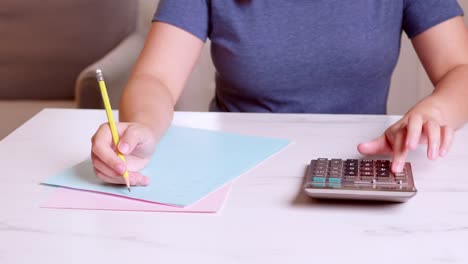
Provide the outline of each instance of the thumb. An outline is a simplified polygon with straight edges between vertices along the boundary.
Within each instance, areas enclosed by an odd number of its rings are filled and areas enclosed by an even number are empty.
[[[388,154],[392,153],[392,150],[386,138],[385,134],[384,134],[379,137],[371,141],[359,144],[357,148],[360,153],[364,155],[371,155]]]
[[[118,151],[123,154],[128,154],[132,153],[135,148],[146,140],[146,135],[145,131],[141,127],[132,125],[130,125],[124,132],[121,137],[119,141],[118,147]]]

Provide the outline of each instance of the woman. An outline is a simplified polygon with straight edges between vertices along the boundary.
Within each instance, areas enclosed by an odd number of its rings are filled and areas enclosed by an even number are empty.
[[[359,0],[351,1],[329,0],[306,1],[232,0],[180,0],[175,1],[161,1],[157,11],[145,45],[120,102],[120,122],[118,128],[121,134],[118,150],[127,156],[127,165],[119,159],[112,147],[111,135],[107,124],[103,124],[93,137],[92,157],[97,177],[107,182],[121,184],[123,171],[129,169],[131,185],[145,185],[149,183],[148,178],[138,172],[146,165],[159,140],[170,124],[175,104],[199,56],[206,39],[210,37],[213,61],[216,68],[216,95],[211,105],[211,110],[218,111],[372,114],[385,114],[390,79],[398,58],[402,30],[410,37],[419,57],[435,87],[434,92],[419,102],[378,138],[358,145],[358,150],[365,155],[392,154],[392,171],[397,172],[402,170],[408,151],[413,150],[420,144],[427,144],[427,155],[430,160],[446,155],[452,143],[454,131],[468,121],[468,77],[468,35],[461,16],[463,12],[455,0]]]

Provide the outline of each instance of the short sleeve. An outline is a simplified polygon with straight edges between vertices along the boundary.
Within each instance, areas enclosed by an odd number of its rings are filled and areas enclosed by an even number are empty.
[[[188,32],[194,35],[203,41],[207,40],[209,28],[209,10],[207,0],[160,0],[159,4],[152,21],[158,21],[170,24]]]
[[[451,18],[463,15],[463,11],[462,9],[456,0],[405,0],[404,16],[403,21],[403,28],[410,39],[430,28]]]

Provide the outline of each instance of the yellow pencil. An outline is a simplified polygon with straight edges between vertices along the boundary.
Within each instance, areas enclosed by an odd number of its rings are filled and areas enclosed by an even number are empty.
[[[96,77],[98,81],[101,92],[102,97],[104,104],[107,117],[111,132],[114,144],[116,148],[117,152],[117,154],[122,161],[125,162],[125,157],[119,152],[117,148],[119,141],[119,137],[118,133],[113,116],[111,106],[103,76],[101,69],[97,69],[96,72]],[[128,170],[126,170],[123,175],[122,175],[125,181],[125,183],[129,192],[131,191],[130,187]]]

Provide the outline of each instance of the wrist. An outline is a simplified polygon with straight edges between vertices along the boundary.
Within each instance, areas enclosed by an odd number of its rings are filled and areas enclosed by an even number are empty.
[[[424,99],[421,103],[428,109],[429,115],[435,119],[441,125],[450,127],[454,129],[457,129],[461,127],[468,121],[465,113],[456,100],[449,98],[445,95],[436,93],[434,93]]]

